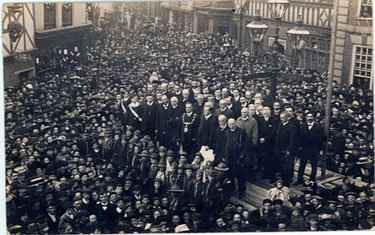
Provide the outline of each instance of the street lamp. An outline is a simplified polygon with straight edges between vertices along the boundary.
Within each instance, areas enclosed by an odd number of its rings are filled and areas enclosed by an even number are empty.
[[[297,25],[291,29],[287,31],[287,33],[288,39],[293,50],[294,56],[293,54],[294,60],[294,66],[298,66],[300,53],[301,52],[310,36],[310,32],[303,27],[303,24],[302,15],[298,15],[297,21]]]
[[[279,29],[279,24],[284,16],[289,6],[289,1],[287,0],[269,0],[267,3],[268,9],[271,15],[271,16],[275,21],[275,33],[274,38],[275,38],[273,46],[273,52],[274,56],[272,57],[276,57],[276,54],[283,53],[284,51],[282,47],[279,43],[278,41],[280,28]],[[277,67],[275,64],[274,65]]]
[[[270,0],[267,2],[268,8],[269,10],[272,18],[281,20],[285,14],[289,6],[289,1],[287,0]]]
[[[260,44],[263,40],[266,33],[269,27],[267,25],[260,22],[261,17],[260,16],[260,11],[259,8],[256,12],[255,20],[245,26],[248,30],[249,36],[254,45],[254,51],[256,56],[259,54],[260,50]]]
[[[287,0],[268,0],[267,5],[272,18],[275,20],[275,29],[274,40],[272,50],[272,64],[271,68],[272,74],[270,77],[271,85],[271,94],[274,100],[276,98],[277,80],[277,76],[280,70],[279,61],[280,54],[284,54],[284,49],[282,45],[278,42],[280,28],[279,25],[287,10],[289,6],[289,1]]]

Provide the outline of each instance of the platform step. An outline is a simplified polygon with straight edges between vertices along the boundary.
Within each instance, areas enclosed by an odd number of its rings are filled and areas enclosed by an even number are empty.
[[[258,208],[242,199],[238,199],[236,196],[232,196],[230,199],[230,201],[234,204],[241,204],[245,208],[250,211],[253,211],[258,209]]]

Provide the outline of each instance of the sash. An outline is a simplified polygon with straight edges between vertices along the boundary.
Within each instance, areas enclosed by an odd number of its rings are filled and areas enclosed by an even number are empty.
[[[123,112],[125,115],[127,113],[126,109],[123,103],[123,99],[120,100],[122,101],[120,101]]]
[[[138,119],[140,118],[138,114],[134,111],[130,103],[128,106],[132,114]]]

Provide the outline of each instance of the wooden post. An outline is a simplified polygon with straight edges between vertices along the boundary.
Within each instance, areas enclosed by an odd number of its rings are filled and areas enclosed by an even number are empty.
[[[321,175],[322,179],[325,179],[326,170],[327,156],[328,148],[329,134],[331,115],[331,103],[332,93],[333,73],[334,61],[336,42],[337,21],[338,5],[338,1],[340,0],[334,0],[333,7],[332,27],[331,32],[330,54],[329,57],[329,71],[327,85],[326,105],[325,116],[325,123],[324,130],[327,137],[327,139],[321,162]]]

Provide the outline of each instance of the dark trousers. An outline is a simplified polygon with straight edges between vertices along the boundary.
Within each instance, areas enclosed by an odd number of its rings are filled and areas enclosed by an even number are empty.
[[[293,179],[294,167],[294,158],[295,158],[293,154],[287,155],[286,156],[285,152],[278,152],[274,154],[274,158],[277,162],[278,165],[280,170],[282,180],[284,181],[284,185],[288,187],[290,187],[289,186]]]
[[[273,158],[272,147],[270,146],[262,146],[260,149],[259,153],[261,161],[261,165],[263,169],[264,177],[272,181],[276,180],[275,179],[275,167],[277,167],[277,163]]]
[[[167,134],[165,130],[159,130],[157,137],[158,140],[161,147],[162,146],[167,147],[167,144],[168,138]]]
[[[315,181],[316,177],[318,161],[318,156],[315,157],[311,156],[309,157],[301,157],[298,171],[298,181],[301,182],[303,181],[303,177],[306,165],[309,160],[311,164],[311,169],[312,169],[310,177],[310,181]]]
[[[238,190],[240,193],[245,192],[246,188],[246,180],[248,179],[249,171],[248,173],[249,169],[243,164],[239,164],[234,170],[235,171],[235,175],[238,181]]]
[[[247,147],[245,151],[244,152],[244,162],[241,164],[244,164],[244,172],[246,176],[247,180],[251,181],[254,175],[255,169],[254,170],[257,161],[256,158],[257,152],[255,148],[253,147]]]
[[[233,178],[237,178],[238,184],[238,192],[245,192],[246,188],[246,181],[248,177],[248,174],[247,169],[244,164],[229,164],[230,168],[228,176],[233,183],[235,182]]]

